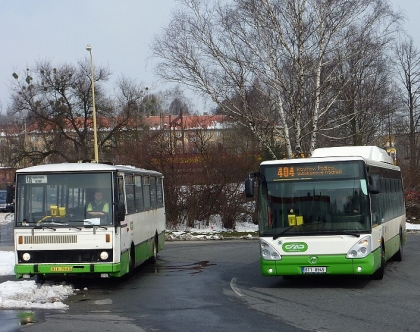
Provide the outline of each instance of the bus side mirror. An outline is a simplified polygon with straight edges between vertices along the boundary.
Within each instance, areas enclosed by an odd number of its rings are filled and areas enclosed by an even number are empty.
[[[248,177],[245,181],[245,193],[246,197],[254,197],[254,178],[250,177]]]
[[[117,209],[116,214],[118,223],[125,220],[125,204],[123,203],[118,203],[116,207]]]
[[[379,194],[381,190],[380,185],[380,176],[377,174],[369,174],[368,178],[369,184],[369,190],[371,194]]]

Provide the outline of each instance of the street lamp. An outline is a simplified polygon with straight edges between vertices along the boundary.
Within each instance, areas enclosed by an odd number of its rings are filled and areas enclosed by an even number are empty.
[[[92,99],[92,112],[93,116],[94,144],[94,159],[98,164],[98,148],[97,137],[96,116],[95,100],[94,87],[94,70],[92,52],[92,48],[90,44],[88,44],[86,48],[87,52],[88,50],[90,54],[91,74],[91,79]]]

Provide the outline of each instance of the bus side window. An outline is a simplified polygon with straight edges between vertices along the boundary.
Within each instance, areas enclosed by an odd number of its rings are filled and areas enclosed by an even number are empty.
[[[139,175],[135,175],[135,197],[136,211],[139,212],[144,210],[143,192],[142,187],[142,177]]]
[[[156,186],[156,178],[154,177],[150,177],[150,190],[151,206],[152,208],[156,208],[157,206]]]
[[[163,207],[164,203],[163,202],[163,187],[162,178],[157,178],[157,184],[156,188],[157,194],[157,203],[158,207]]]
[[[145,210],[149,210],[151,207],[150,188],[150,177],[148,176],[144,176],[143,179],[143,188],[144,206]]]
[[[126,194],[126,202],[127,213],[130,214],[135,213],[136,210],[135,205],[134,179],[133,175],[127,175],[125,180],[126,180],[125,190]]]

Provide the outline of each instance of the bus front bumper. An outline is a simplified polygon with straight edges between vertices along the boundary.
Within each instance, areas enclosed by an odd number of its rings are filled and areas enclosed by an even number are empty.
[[[114,277],[118,277],[122,275],[121,267],[121,263],[96,263],[94,264],[23,264],[15,265],[14,270],[16,278],[29,278],[36,275],[52,276],[89,275],[94,275]]]
[[[261,271],[264,276],[276,276],[311,275],[371,275],[380,267],[380,257],[373,253],[362,259],[349,259],[344,256],[346,255],[326,255],[318,256],[314,255],[308,256],[282,256],[282,260],[267,260],[260,258],[261,266]]]

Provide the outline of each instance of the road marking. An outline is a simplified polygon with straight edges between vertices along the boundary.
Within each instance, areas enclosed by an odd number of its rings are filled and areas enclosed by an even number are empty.
[[[236,284],[237,278],[232,278],[230,282],[231,289],[239,296],[244,296],[244,295],[239,289]]]

